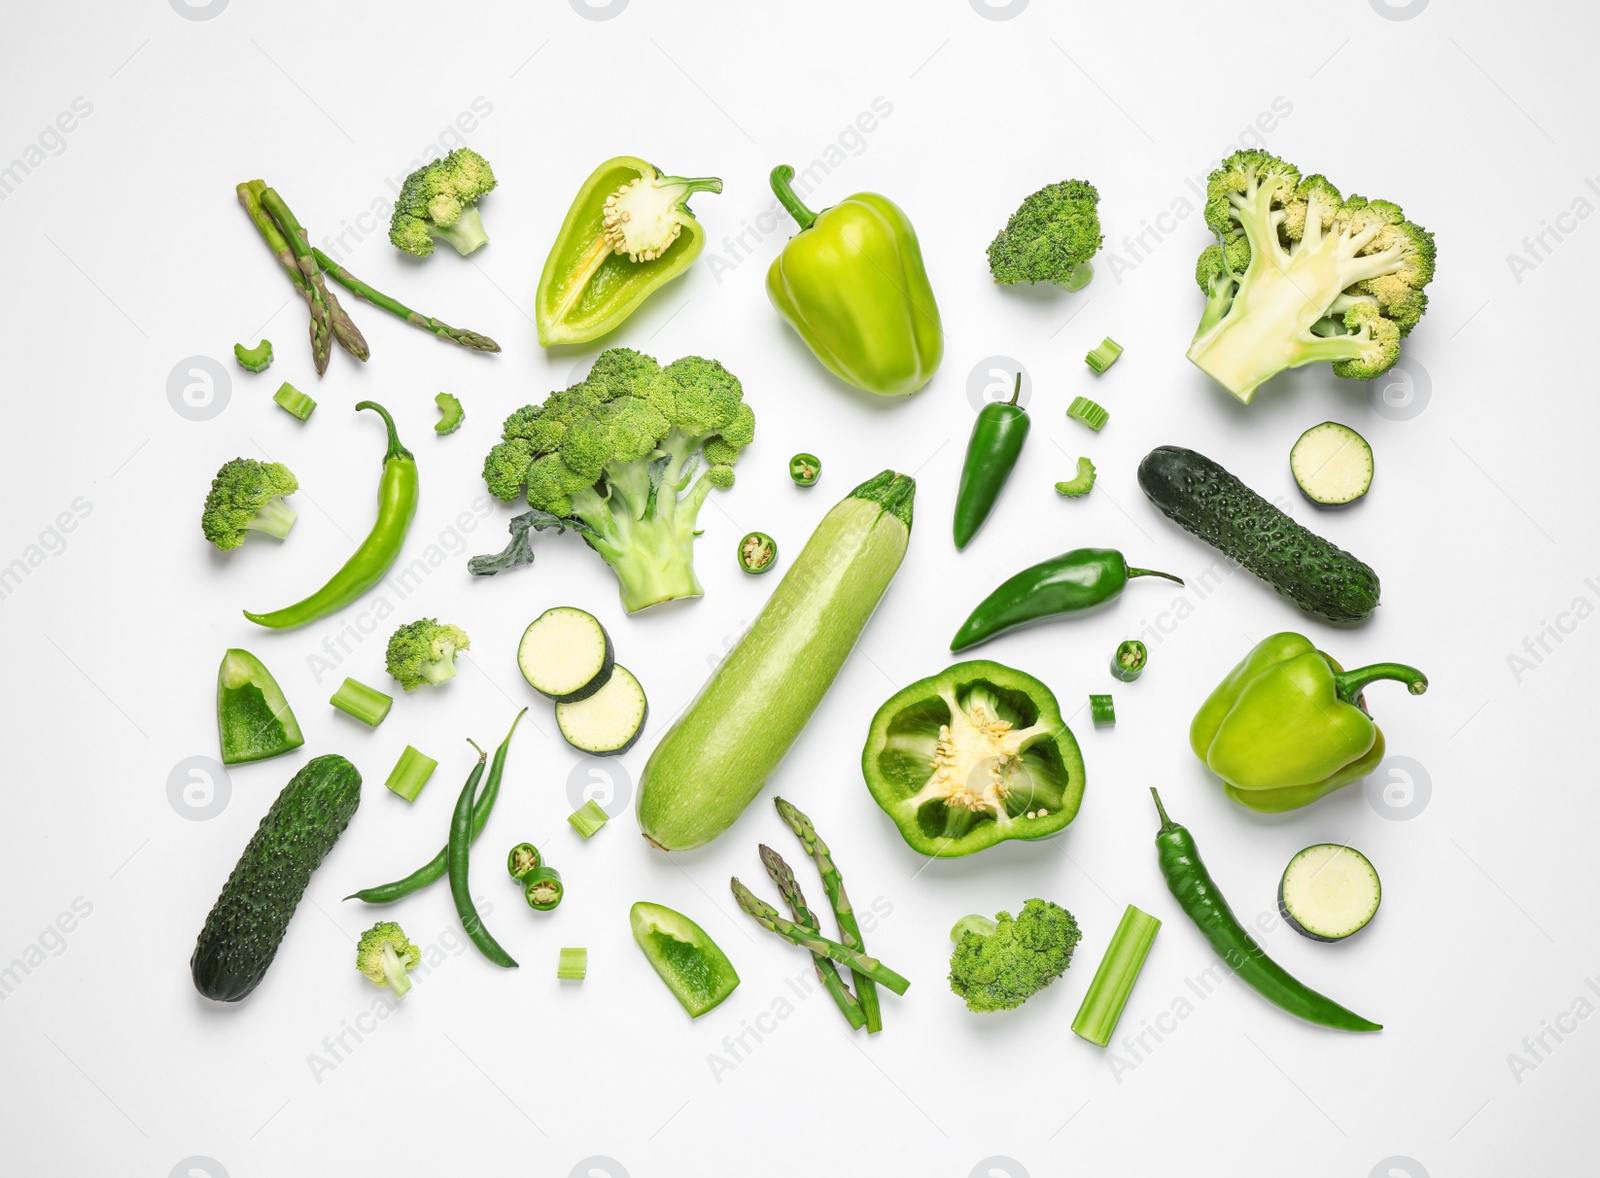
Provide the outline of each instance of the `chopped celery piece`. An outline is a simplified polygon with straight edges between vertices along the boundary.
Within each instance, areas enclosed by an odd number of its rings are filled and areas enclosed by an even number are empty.
[[[1072,1025],[1075,1034],[1102,1048],[1108,1045],[1161,925],[1160,920],[1129,904],[1097,969]]]
[[[1123,352],[1123,348],[1108,336],[1098,346],[1087,354],[1085,358],[1087,364],[1098,374],[1102,374],[1113,365]]]
[[[557,977],[563,980],[582,980],[586,977],[587,948],[560,948]]]
[[[1067,411],[1067,417],[1080,421],[1094,431],[1099,432],[1109,419],[1109,412],[1091,399],[1079,396],[1074,398]]]
[[[270,340],[263,339],[254,348],[247,348],[238,342],[234,346],[234,354],[240,366],[253,373],[263,372],[271,365],[273,358],[273,350]]]
[[[1112,695],[1106,694],[1090,694],[1089,699],[1093,723],[1098,726],[1115,724],[1115,715]]]
[[[346,678],[330,701],[333,706],[371,727],[377,727],[386,717],[393,703],[393,697],[350,678]]]
[[[1080,456],[1077,460],[1077,472],[1071,480],[1055,483],[1055,489],[1062,495],[1068,497],[1080,497],[1087,494],[1093,487],[1096,476],[1096,469],[1090,459]]]
[[[436,768],[437,762],[408,744],[385,783],[387,788],[408,802],[414,802]]]
[[[441,418],[434,426],[435,433],[441,436],[450,434],[458,430],[464,421],[464,410],[458,398],[448,392],[441,392],[435,396],[435,402],[441,414]]]
[[[593,798],[585,802],[583,806],[569,815],[568,822],[586,839],[590,838],[609,821],[609,817]]]
[[[318,402],[285,381],[274,395],[273,399],[277,404],[302,422],[306,421],[314,410]]]

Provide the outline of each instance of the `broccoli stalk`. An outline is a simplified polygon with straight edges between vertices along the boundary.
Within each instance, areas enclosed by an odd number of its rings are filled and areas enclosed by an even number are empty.
[[[215,477],[205,502],[201,521],[203,534],[217,549],[228,550],[241,546],[248,531],[258,531],[284,540],[297,518],[297,513],[283,502],[283,497],[298,490],[298,480],[287,467],[279,463],[264,463],[253,459],[237,458],[224,464]]]
[[[689,356],[665,367],[630,349],[610,349],[598,358],[585,381],[513,414],[505,423],[502,440],[485,459],[484,476],[491,493],[508,502],[525,493],[532,510],[512,522],[513,544],[499,557],[475,559],[468,568],[480,576],[532,560],[528,529],[574,530],[613,568],[628,613],[670,600],[703,595],[692,561],[698,513],[711,489],[733,485],[733,462],[754,437],[754,414],[742,399],[741,382],[717,362]]]
[[[361,973],[377,986],[392,989],[397,997],[403,997],[412,986],[407,970],[414,968],[421,960],[421,948],[410,942],[398,923],[385,920],[362,934],[358,944],[357,966]]]
[[[1210,175],[1205,219],[1220,239],[1201,254],[1195,275],[1208,300],[1188,356],[1196,365],[1243,402],[1249,403],[1260,385],[1284,369],[1331,361],[1336,376],[1370,380],[1391,368],[1399,358],[1400,340],[1417,323],[1426,307],[1425,288],[1434,273],[1433,236],[1405,219],[1399,206],[1358,196],[1344,197],[1321,175],[1303,178],[1294,166],[1258,150],[1236,152]]]
[[[396,201],[389,235],[396,248],[422,258],[433,253],[435,237],[448,241],[461,254],[466,256],[489,241],[476,202],[496,187],[497,181],[487,160],[469,149],[461,148],[412,172],[407,178]]]
[[[409,692],[425,685],[438,685],[454,677],[456,673],[453,659],[456,653],[470,648],[470,638],[460,627],[450,624],[441,624],[435,619],[425,618],[399,627],[390,637],[386,652],[387,671]]]
[[[956,945],[951,957],[949,980],[952,991],[963,998],[971,1011],[990,1012],[1014,1008],[1064,974],[1081,934],[1073,914],[1054,904],[1037,898],[1027,900],[1015,918],[1002,911],[993,920],[979,915],[965,916],[952,928],[951,939]]]

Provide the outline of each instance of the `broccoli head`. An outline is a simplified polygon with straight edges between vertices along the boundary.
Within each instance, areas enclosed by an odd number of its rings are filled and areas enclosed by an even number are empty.
[[[1014,1008],[1061,976],[1067,968],[1081,933],[1073,914],[1053,903],[1036,898],[1028,900],[1015,918],[1002,911],[992,920],[976,915],[963,918],[950,932],[955,945],[951,958],[949,979],[952,990],[966,1001],[969,1010],[982,1013]]]
[[[1077,291],[1094,277],[1090,260],[1100,248],[1103,240],[1097,209],[1099,197],[1097,189],[1087,181],[1069,180],[1050,184],[1027,197],[988,247],[989,266],[996,284],[1052,282]]]
[[[1201,251],[1195,277],[1208,299],[1188,356],[1198,367],[1247,404],[1261,384],[1283,370],[1317,362],[1330,362],[1336,376],[1370,380],[1391,368],[1399,358],[1399,340],[1413,329],[1428,305],[1425,288],[1434,276],[1434,235],[1406,219],[1399,205],[1356,195],[1345,197],[1324,175],[1303,176],[1294,165],[1255,149],[1237,152],[1219,165],[1209,179],[1205,218],[1218,240]]]
[[[284,464],[237,458],[224,464],[215,477],[205,502],[202,518],[202,531],[208,541],[221,551],[236,548],[242,544],[248,531],[259,531],[283,540],[297,519],[297,513],[283,502],[283,497],[298,490],[298,480]]]
[[[467,633],[457,626],[425,618],[399,627],[391,636],[387,645],[386,662],[389,673],[408,692],[427,684],[437,685],[455,676],[454,660],[455,653],[471,648]]]
[[[391,243],[403,251],[423,258],[433,253],[435,236],[451,243],[461,255],[469,254],[489,241],[475,202],[496,187],[497,181],[487,160],[469,149],[459,148],[409,174],[395,203],[390,230]]]
[[[378,986],[392,989],[398,998],[404,996],[412,986],[408,972],[420,962],[421,952],[419,947],[411,942],[398,924],[390,920],[376,924],[360,936],[357,953],[357,966],[361,973]]]
[[[691,355],[661,368],[656,359],[627,348],[603,351],[583,381],[507,417],[501,440],[486,457],[482,474],[491,493],[507,502],[525,494],[532,511],[501,558],[480,558],[471,566],[484,573],[531,561],[527,526],[572,528],[610,564],[619,579],[623,604],[631,612],[675,598],[702,595],[692,562],[697,514],[710,489],[732,486],[738,454],[754,439],[755,418],[738,379],[717,361]]]

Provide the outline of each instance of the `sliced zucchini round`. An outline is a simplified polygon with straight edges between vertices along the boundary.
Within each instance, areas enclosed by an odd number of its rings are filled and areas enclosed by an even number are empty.
[[[626,751],[637,741],[645,725],[648,709],[645,693],[635,676],[618,663],[613,666],[609,681],[596,693],[578,701],[558,703],[555,709],[556,722],[562,735],[573,747],[596,756],[618,755]]]
[[[518,662],[525,679],[536,691],[558,703],[581,701],[600,691],[611,678],[614,665],[614,652],[608,633],[594,616],[573,606],[548,609],[526,628],[519,645]]]
[[[1348,426],[1329,421],[1311,427],[1302,434],[1291,449],[1291,470],[1300,489],[1312,502],[1332,506],[1347,504],[1365,495],[1370,488],[1374,472],[1374,462],[1371,447],[1361,435]]]
[[[1377,912],[1381,899],[1381,882],[1371,862],[1358,851],[1340,844],[1317,844],[1301,850],[1289,862],[1280,881],[1278,903],[1281,914],[1296,931],[1313,940],[1328,942],[1343,940],[1366,926]]]

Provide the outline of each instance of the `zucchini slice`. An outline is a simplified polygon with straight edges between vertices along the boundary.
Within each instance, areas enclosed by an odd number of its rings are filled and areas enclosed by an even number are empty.
[[[581,701],[599,692],[610,680],[614,665],[614,651],[608,633],[593,615],[573,607],[557,607],[548,610],[527,627],[520,642],[517,656],[520,669],[531,687],[557,703]]]
[[[1281,914],[1296,931],[1311,939],[1324,942],[1340,941],[1363,929],[1375,915],[1381,900],[1381,882],[1372,864],[1362,853],[1341,844],[1318,844],[1303,849],[1290,860],[1279,883],[1278,903]]]
[[[1291,471],[1302,492],[1314,503],[1332,506],[1347,504],[1365,495],[1370,488],[1374,472],[1374,462],[1371,447],[1363,437],[1352,428],[1332,421],[1327,421],[1312,427],[1301,434],[1290,451]]]
[[[617,663],[604,687],[584,699],[558,703],[555,709],[556,722],[562,735],[573,747],[596,756],[618,755],[626,751],[636,742],[644,727],[648,710],[646,696],[636,677],[624,667]]]

